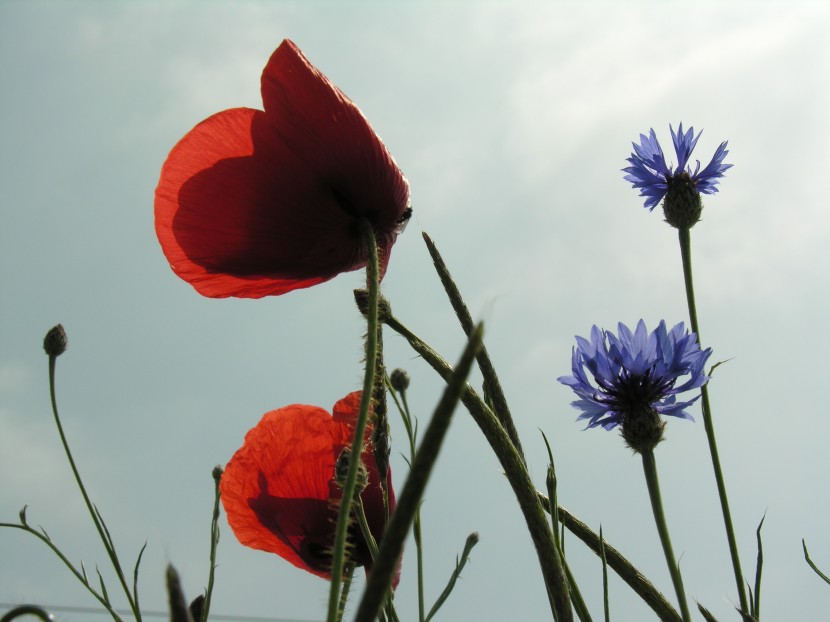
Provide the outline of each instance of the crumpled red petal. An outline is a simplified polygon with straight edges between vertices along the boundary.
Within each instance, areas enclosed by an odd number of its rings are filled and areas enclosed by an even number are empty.
[[[361,393],[356,391],[338,402],[333,410],[334,417],[321,408],[305,405],[292,405],[267,413],[255,428],[248,432],[243,446],[228,463],[220,483],[221,498],[230,526],[241,543],[250,547],[278,554],[296,566],[321,577],[330,578],[331,555],[337,511],[342,492],[332,481],[336,460],[343,448],[351,444]],[[367,446],[361,455],[369,475],[369,484],[361,495],[370,529],[377,540],[383,535],[385,520],[382,489],[371,448]],[[363,537],[357,528],[350,533],[354,561],[359,565],[371,566],[371,559]],[[394,507],[394,495],[389,474],[390,512]]]
[[[319,284],[339,274],[366,266],[366,254],[359,230],[359,220],[365,218],[373,225],[377,237],[382,273],[386,268],[394,241],[410,213],[408,183],[391,156],[358,108],[307,60],[292,42],[285,40],[273,54],[262,75],[262,90],[265,112],[240,108],[222,111],[197,125],[174,147],[163,167],[155,199],[156,233],[172,269],[205,296],[261,298]]]

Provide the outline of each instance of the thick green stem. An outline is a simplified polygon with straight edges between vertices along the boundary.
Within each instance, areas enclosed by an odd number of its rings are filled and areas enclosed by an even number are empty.
[[[524,460],[496,416],[468,383],[460,398],[489,443],[501,465],[517,499],[519,507],[523,514],[536,551],[554,619],[558,622],[571,622],[573,618],[567,581],[559,551],[555,545],[550,526],[536,497],[536,492],[527,470]],[[421,355],[445,381],[452,376],[453,369],[440,355],[390,314],[383,319],[388,326],[405,338],[413,349]]]
[[[562,506],[558,506],[557,513],[560,522],[574,535],[599,556],[606,559],[607,563],[617,574],[657,615],[662,622],[681,622],[681,617],[668,601],[659,591],[631,562],[593,530]],[[552,511],[549,499],[539,491],[537,496],[542,506],[548,512]]]
[[[516,428],[498,377],[484,345],[476,358],[484,379],[483,394],[484,400],[491,408],[515,446],[520,456],[524,459],[524,454]],[[441,282],[466,335],[469,336],[474,326],[474,322],[457,286],[452,278],[446,265],[432,240],[426,233],[422,234]]]
[[[346,480],[343,487],[334,540],[328,613],[327,622],[337,622],[340,597],[340,588],[345,560],[348,529],[364,438],[373,390],[377,355],[379,277],[377,245],[372,226],[368,221],[361,220],[361,231],[367,250],[367,280],[368,298],[365,373],[358,418],[356,424],[351,450],[351,455],[358,458],[350,461]]]
[[[678,600],[684,622],[691,622],[690,614],[686,600],[685,592],[680,571],[675,559],[671,543],[662,503],[655,460],[653,450],[648,449],[641,452],[644,471],[656,525],[672,581]]]
[[[712,418],[707,384],[701,387],[701,401],[704,426],[707,437],[728,542],[741,609],[747,613],[749,609],[741,567],[739,554],[732,521],[725,484],[721,467]],[[697,335],[698,343],[702,345],[700,330],[697,317],[692,270],[690,229],[679,229],[679,240],[684,278],[685,288],[692,331]]]

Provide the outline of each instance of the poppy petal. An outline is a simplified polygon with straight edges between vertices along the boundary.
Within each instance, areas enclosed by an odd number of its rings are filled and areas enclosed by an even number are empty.
[[[337,511],[342,492],[333,481],[335,463],[343,448],[351,444],[355,419],[361,394],[358,390],[341,400],[333,410],[339,415],[334,418],[321,408],[304,405],[292,405],[267,413],[247,435],[243,446],[228,463],[220,483],[221,498],[230,526],[242,544],[279,555],[296,566],[323,578],[330,578],[331,555]],[[382,488],[371,447],[367,446],[362,454],[370,482],[361,495],[370,529],[377,540],[383,535],[386,517]],[[356,527],[350,533],[352,557],[358,565],[371,566],[371,558],[362,535]],[[390,474],[387,479],[391,511],[395,507]]]
[[[156,232],[172,270],[206,296],[260,298],[311,286],[366,265],[367,258],[359,226],[360,219],[367,219],[374,227],[378,243],[381,274],[385,273],[393,243],[410,213],[408,183],[391,156],[357,107],[306,60],[292,42],[286,41],[273,54],[263,74],[262,84],[265,112],[243,108],[222,111],[197,125],[174,147],[163,167],[155,199]]]
[[[278,554],[296,566],[323,577],[328,577],[327,568],[314,563],[319,547],[327,546],[326,537],[331,530],[329,523],[329,482],[334,471],[334,459],[332,455],[331,416],[322,409],[303,405],[294,405],[267,413],[256,427],[248,432],[243,446],[228,463],[220,483],[221,499],[230,525],[242,545]]]
[[[389,152],[358,107],[337,87],[312,65],[293,42],[285,40],[272,55],[263,73],[261,89],[267,118],[278,128],[282,138],[302,164],[312,169],[338,199],[342,209],[353,217],[365,217],[375,224],[381,247],[391,246],[408,206],[409,185]]]
[[[289,171],[272,167],[275,160],[281,158],[279,139],[260,111],[239,108],[221,112],[200,123],[175,146],[165,163],[157,190],[155,207],[157,235],[173,270],[204,295],[214,297],[236,296],[257,298],[311,286],[332,278],[338,271],[325,270],[326,266],[313,265],[303,251],[312,243],[336,249],[343,248],[343,240],[330,235],[343,232],[345,220],[335,208],[328,211],[330,227],[321,226],[322,212],[313,219],[303,218],[304,213],[289,196],[279,196],[305,181],[306,187],[313,184],[305,170]],[[339,263],[355,262],[348,256]]]

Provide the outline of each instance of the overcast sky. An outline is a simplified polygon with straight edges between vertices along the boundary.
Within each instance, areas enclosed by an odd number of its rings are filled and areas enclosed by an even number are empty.
[[[485,320],[487,345],[501,375],[537,486],[543,489],[546,463],[540,428],[551,440],[557,461],[560,501],[623,552],[675,602],[651,515],[641,466],[616,433],[583,429],[557,376],[569,373],[571,345],[593,325],[687,320],[676,235],[621,178],[632,141],[652,126],[670,155],[669,123],[705,129],[694,155],[706,164],[720,141],[729,140],[729,170],[692,233],[701,339],[723,361],[711,384],[713,413],[745,574],[751,580],[756,562],[755,529],[765,512],[763,614],[768,620],[811,619],[830,608],[830,589],[803,563],[801,537],[826,573],[830,568],[827,393],[830,217],[826,197],[830,53],[830,12],[823,3],[600,3],[30,2],[0,1],[0,521],[14,521],[23,504],[74,561],[101,567],[114,593],[116,586],[63,457],[49,409],[44,333],[62,321],[71,345],[58,364],[58,394],[63,420],[80,469],[128,567],[146,539],[140,597],[147,610],[164,610],[163,568],[170,561],[178,567],[190,598],[202,591],[207,577],[213,465],[226,462],[264,412],[294,402],[327,407],[360,385],[362,324],[350,294],[364,277],[351,273],[309,290],[260,301],[206,300],[171,272],[153,231],[153,193],[166,153],[193,125],[217,111],[236,106],[261,107],[259,76],[271,52],[288,37],[363,109],[411,182],[414,219],[395,247],[383,287],[399,317],[451,360],[460,353],[463,338],[430,264],[419,232],[433,236],[475,315]],[[439,594],[469,531],[482,538],[445,608],[444,619],[541,620],[550,615],[533,548],[512,493],[483,437],[464,411],[458,411],[423,504],[429,602]],[[670,529],[690,600],[702,603],[722,620],[734,620],[735,590],[701,418],[694,423],[672,420],[656,453]],[[328,584],[272,555],[243,548],[223,523],[213,613],[318,620],[324,615]],[[95,602],[42,543],[18,531],[0,531],[0,601],[89,606]],[[388,333],[386,363],[411,372],[413,404],[424,426],[442,385],[400,339]],[[568,537],[567,553],[595,619],[601,618],[601,566],[577,540]],[[649,611],[612,575],[611,612],[615,620],[650,620]],[[409,547],[396,600],[403,621],[417,615],[413,546]],[[394,481],[401,487],[406,473],[403,426],[394,418]],[[93,619],[66,612],[61,620]]]

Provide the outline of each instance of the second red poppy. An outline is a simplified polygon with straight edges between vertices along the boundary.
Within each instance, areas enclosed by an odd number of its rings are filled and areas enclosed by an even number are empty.
[[[334,406],[332,415],[317,406],[291,405],[268,413],[246,436],[244,444],[227,465],[220,484],[221,500],[231,527],[242,544],[279,555],[296,566],[324,578],[331,578],[331,557],[338,507],[343,492],[334,481],[336,461],[343,449],[351,445],[361,397],[360,391],[347,395]],[[372,431],[369,427],[361,458],[367,470],[368,484],[360,494],[372,536],[379,541],[383,534],[386,518],[383,490],[369,440]],[[371,556],[362,533],[356,525],[349,532],[350,554],[356,565],[371,566]],[[391,474],[387,474],[390,512],[394,509],[395,500],[391,482]]]

